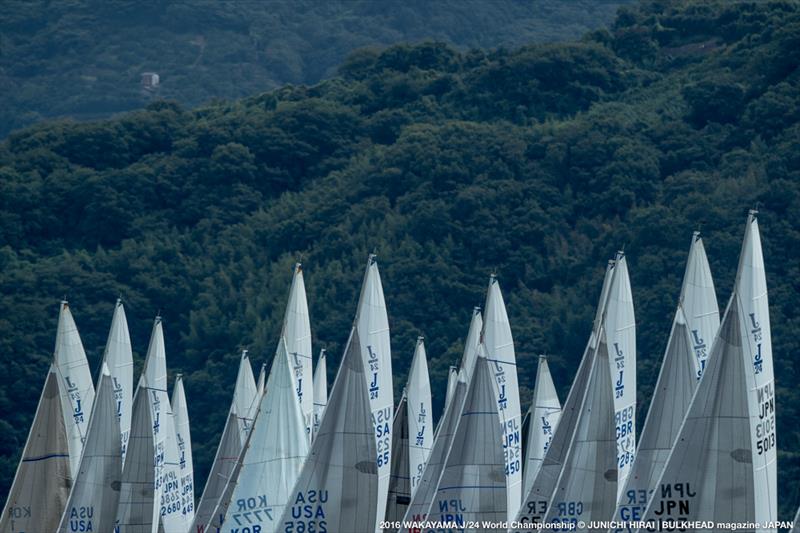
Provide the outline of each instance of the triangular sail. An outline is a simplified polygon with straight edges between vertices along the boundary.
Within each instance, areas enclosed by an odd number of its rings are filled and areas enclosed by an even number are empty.
[[[487,359],[492,365],[496,384],[496,399],[503,424],[506,467],[505,472],[508,490],[507,503],[509,520],[513,518],[519,509],[522,495],[521,409],[519,395],[515,353],[509,321],[502,295],[496,278],[492,276],[490,280],[484,315],[482,338],[487,354]]]
[[[247,351],[243,350],[241,357],[233,397],[224,429],[201,497],[197,505],[194,523],[190,529],[192,533],[203,531],[205,527],[212,519],[214,511],[233,471],[248,435],[252,426],[252,405],[257,409],[260,402],[260,398]]]
[[[370,412],[370,396],[367,390],[368,382],[363,364],[358,330],[353,327],[320,427],[280,522],[282,531],[320,531],[324,528],[333,532],[367,533],[375,530],[378,489],[376,461],[375,433]]]
[[[405,391],[404,391],[394,415],[393,425],[392,456],[392,464],[385,519],[388,522],[402,521],[411,499],[411,481],[409,477],[409,415],[408,404]]]
[[[309,450],[304,416],[296,392],[296,384],[285,343],[280,341],[254,428],[249,448],[244,456],[241,470],[223,524],[233,529],[240,528],[245,531],[260,531],[264,533],[271,533],[280,529],[280,519]]]
[[[66,429],[69,440],[71,473],[77,471],[88,426],[95,391],[87,359],[78,331],[67,302],[62,300],[60,310],[54,356],[54,360],[58,376]]]
[[[465,343],[465,347],[461,361],[460,368],[465,370],[467,383],[470,381],[477,359],[477,353],[484,325],[480,307],[474,307],[467,336]]]
[[[0,519],[0,532],[48,532],[56,529],[67,501],[72,483],[68,442],[56,368],[51,365],[40,397],[35,416]]]
[[[574,435],[593,360],[593,353],[599,342],[600,327],[614,268],[613,262],[609,262],[606,271],[593,327],[582,357],[575,377],[563,407],[559,422],[539,470],[526,494],[517,516],[518,522],[530,524],[542,521],[545,517]]]
[[[260,368],[259,374],[256,385],[258,401],[254,401],[255,406],[260,404],[260,399],[263,395],[265,391],[266,375],[266,363],[262,363],[261,370]],[[256,417],[250,417],[253,419]]]
[[[360,341],[360,350],[367,381],[375,436],[378,478],[378,491],[375,530],[379,532],[378,522],[385,514],[391,464],[391,427],[394,410],[390,336],[387,311],[382,284],[375,255],[370,255],[368,261],[360,295],[355,323]]]
[[[429,520],[456,523],[461,527],[444,531],[458,531],[472,523],[490,522],[504,523],[507,515],[505,464],[503,441],[504,435],[496,400],[494,377],[487,360],[479,351],[474,374],[470,382],[451,448],[430,509],[427,514]]]
[[[294,273],[285,315],[282,334],[286,344],[286,348],[291,358],[297,395],[301,405],[307,437],[310,441],[313,422],[313,396],[312,351],[310,322],[302,266],[298,262],[294,269]]]
[[[675,444],[644,517],[656,521],[673,519],[763,523],[777,521],[775,433],[775,400],[770,328],[765,273],[757,220],[752,212],[748,219],[735,285],[705,370],[691,403]],[[772,529],[756,529],[756,531],[776,531]]]
[[[448,378],[445,395],[445,410],[451,399],[456,386],[457,385],[459,368],[451,365],[449,369]]]
[[[132,418],[126,458],[123,468],[119,504],[117,515],[117,528],[114,532],[125,533],[153,533],[158,524],[154,522],[155,492],[155,453],[151,413],[149,402],[149,393],[142,379],[134,394],[132,405]]]
[[[79,469],[74,478],[72,489],[57,532],[88,531],[111,532],[114,527],[120,495],[120,487],[122,475],[122,462],[118,410],[113,381],[108,366],[104,363],[89,423],[88,430]]]
[[[132,347],[125,312],[122,302],[119,298],[116,303],[109,334],[105,349],[103,361],[109,369],[114,390],[114,397],[116,401],[117,416],[119,421],[121,440],[122,459],[124,463],[130,429],[133,387],[133,370]]]
[[[407,384],[409,448],[409,473],[411,484],[411,493],[415,492],[431,450],[433,442],[433,423],[431,390],[425,349],[422,336],[417,341]]]
[[[545,356],[540,356],[534,389],[533,400],[530,411],[528,434],[526,441],[527,449],[525,455],[524,482],[524,493],[528,492],[541,466],[559,420],[561,412],[561,406]]]
[[[693,350],[695,354],[697,363],[697,379],[701,376],[720,322],[718,304],[714,284],[705,250],[698,231],[693,236],[683,282],[680,298],[681,305],[692,340]]]
[[[191,524],[195,516],[194,499],[194,476],[189,417],[182,375],[178,374],[173,391],[171,406],[172,405],[179,456],[179,477],[181,501],[181,512],[187,524]]]
[[[614,512],[617,490],[616,438],[614,432],[614,403],[606,343],[601,335],[594,357],[575,431],[563,468],[545,516],[545,523],[561,525],[561,529],[571,530],[580,522],[606,520]]]
[[[327,402],[328,393],[327,378],[326,351],[323,348],[320,352],[316,367],[314,371],[314,398],[313,427],[312,438],[316,436]]]
[[[609,288],[603,326],[608,340],[609,362],[614,397],[618,466],[618,490],[621,491],[630,472],[636,449],[636,328],[631,288],[626,258],[622,252],[618,252],[615,262],[613,278]]]

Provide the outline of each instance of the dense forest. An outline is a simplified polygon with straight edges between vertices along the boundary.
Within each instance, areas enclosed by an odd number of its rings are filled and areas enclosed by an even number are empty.
[[[497,272],[511,317],[525,408],[532,392],[537,354],[547,352],[563,400],[587,338],[607,258],[624,246],[629,262],[637,316],[640,422],[644,418],[675,308],[692,231],[702,230],[723,309],[731,290],[748,208],[758,207],[769,285],[778,400],[780,512],[788,521],[800,501],[800,361],[800,315],[797,304],[800,279],[800,7],[796,2],[649,2],[621,9],[609,29],[590,32],[578,41],[490,51],[462,51],[434,42],[354,52],[332,78],[313,86],[290,86],[236,101],[222,101],[193,110],[165,100],[110,120],[85,123],[48,122],[11,134],[0,147],[0,363],[4,371],[0,393],[0,494],[9,486],[51,356],[60,297],[69,298],[94,370],[99,364],[116,297],[121,294],[126,304],[139,369],[154,315],[164,315],[169,371],[185,373],[198,484],[202,485],[224,423],[241,347],[248,346],[256,363],[272,359],[294,262],[304,262],[315,351],[327,347],[332,380],[349,330],[368,253],[377,251],[389,310],[396,389],[402,388],[418,334],[426,336],[437,412],[441,407],[448,366],[459,358],[472,307],[481,304],[490,273]]]
[[[346,55],[357,48],[428,39],[441,40],[462,47],[490,48],[577,38],[586,32],[611,22],[617,7],[632,0],[436,0],[325,0],[280,0],[258,1],[217,0],[177,0],[144,2],[136,0],[5,0],[0,21],[0,92],[5,105],[0,106],[0,137],[43,118],[63,116],[91,119],[143,107],[154,98],[168,98],[190,107],[217,98],[240,98],[288,84],[314,83],[333,74]],[[139,83],[142,72],[158,72],[161,83],[155,91],[143,90]]]

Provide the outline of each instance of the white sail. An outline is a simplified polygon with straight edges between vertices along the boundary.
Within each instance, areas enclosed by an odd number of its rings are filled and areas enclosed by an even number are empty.
[[[581,522],[605,520],[614,512],[617,490],[617,446],[614,431],[614,403],[607,349],[601,330],[599,346],[594,353],[591,369],[573,438],[544,521],[549,524],[559,524],[563,530],[573,529]]]
[[[48,532],[56,529],[67,501],[72,483],[68,439],[55,365],[51,365],[39,401],[37,408],[13,482],[0,517],[0,532]]]
[[[376,462],[375,432],[370,411],[370,398],[357,329],[353,327],[320,427],[280,522],[281,531],[320,531],[365,533],[373,531],[377,522],[375,514],[377,508],[378,482]]]
[[[453,441],[432,503],[427,515],[429,520],[454,523],[461,526],[444,531],[461,531],[471,523],[493,522],[502,523],[507,520],[507,489],[505,471],[504,426],[501,422],[496,396],[494,373],[484,355],[481,346],[472,378],[467,388],[466,396]]]
[[[594,357],[594,352],[599,343],[599,337],[603,314],[614,269],[614,262],[608,262],[592,331],[581,359],[578,369],[563,407],[559,422],[539,470],[526,494],[517,516],[517,521],[526,524],[533,524],[543,521],[560,475],[564,466],[569,448],[574,436]]]
[[[79,464],[95,392],[87,358],[78,331],[67,302],[62,300],[60,310],[56,339],[54,359],[58,376],[66,429],[69,441],[71,472],[76,472]]]
[[[254,379],[252,369],[247,350],[243,350],[241,357],[233,397],[229,412],[204,489],[196,509],[194,523],[190,529],[191,533],[202,533],[214,517],[214,511],[217,507],[226,485],[231,476],[252,426],[254,414],[253,405],[256,411],[260,403],[259,388]]]
[[[502,295],[496,278],[491,276],[485,307],[482,338],[487,354],[487,358],[493,368],[493,374],[495,379],[498,408],[503,425],[506,468],[508,519],[512,519],[519,509],[522,493],[521,409],[514,346],[508,317]]]
[[[104,362],[90,419],[85,443],[79,469],[74,478],[72,489],[58,528],[58,532],[87,531],[101,531],[110,532],[114,528],[119,501],[122,472],[122,460],[118,410],[113,381],[108,367]]]
[[[560,417],[561,411],[561,406],[545,356],[540,356],[538,366],[533,396],[533,402],[531,406],[524,473],[524,494],[529,491],[544,459]]]
[[[119,298],[116,303],[109,334],[104,353],[103,361],[109,369],[114,390],[114,395],[119,422],[121,438],[122,459],[124,463],[130,429],[133,387],[133,370],[132,347],[125,312],[122,302]]]
[[[167,375],[166,356],[162,322],[160,315],[155,320],[146,358],[143,377],[151,413],[154,448],[155,488],[155,499],[153,524],[160,524],[166,532],[174,532],[184,531],[189,528],[181,511],[181,496],[178,446],[172,410],[167,390]]]
[[[325,349],[321,349],[314,373],[314,388],[313,397],[314,401],[313,426],[312,438],[316,436],[327,402],[328,393],[327,392],[327,375],[326,354]]]
[[[467,336],[465,343],[465,348],[462,356],[460,368],[465,370],[468,383],[472,375],[477,358],[477,353],[482,331],[484,326],[480,308],[474,307]]]
[[[284,320],[282,335],[286,343],[286,348],[291,357],[297,396],[300,402],[306,428],[307,439],[311,439],[311,431],[313,423],[313,395],[312,352],[310,322],[305,287],[301,265],[297,263],[295,268]]]
[[[144,383],[144,379],[141,379],[133,397],[131,426],[126,457],[123,468],[116,528],[114,533],[155,533],[159,522],[154,522],[156,505],[155,494],[155,452],[153,434],[153,426],[149,401],[149,392]]]
[[[409,437],[409,473],[411,484],[411,493],[415,491],[420,480],[433,443],[433,423],[431,390],[425,349],[423,340],[420,336],[417,341],[414,357],[410,369],[407,387]]]
[[[409,456],[410,442],[408,401],[404,390],[395,413],[393,421],[392,458],[391,474],[387,500],[387,505],[385,518],[386,522],[399,522],[405,514],[411,499],[411,481],[409,475]],[[384,530],[394,531],[398,528],[388,528]]]
[[[711,348],[711,344],[716,335],[720,322],[718,306],[714,284],[705,250],[698,231],[693,236],[681,291],[680,302],[692,340],[692,344],[697,363],[697,380],[701,377],[709,353]]]
[[[459,372],[458,381],[451,402],[447,405],[440,421],[431,452],[423,473],[422,477],[407,509],[404,521],[421,521],[426,519],[435,496],[448,454],[451,448],[466,395],[466,373],[463,369]],[[414,528],[403,527],[400,531],[414,531]]]
[[[280,341],[261,404],[250,445],[244,456],[241,470],[222,526],[225,531],[259,531],[263,533],[271,533],[280,529],[278,520],[280,519],[309,450],[304,416],[296,392],[296,383],[293,373],[294,358],[289,356],[285,343]]]
[[[258,401],[254,401],[255,406],[260,404],[260,399],[263,395],[265,391],[266,375],[266,363],[262,363],[262,364],[257,381],[256,387],[257,391],[257,396]]]
[[[192,453],[189,417],[182,375],[178,374],[176,378],[171,404],[172,406],[179,457],[179,477],[181,501],[181,513],[188,527],[193,521],[195,515],[193,458]]]
[[[615,263],[613,277],[608,293],[603,326],[608,340],[609,360],[614,398],[618,467],[618,490],[621,491],[630,472],[635,455],[636,445],[636,329],[633,302],[626,258],[622,252],[618,252]]]
[[[375,530],[379,531],[378,523],[385,515],[385,511],[391,466],[391,427],[394,409],[390,337],[388,318],[383,289],[375,256],[370,254],[368,261],[359,300],[355,323],[360,341],[360,351],[366,376],[375,436],[378,479],[378,493]]]
[[[777,488],[775,442],[775,400],[770,328],[765,273],[757,220],[752,212],[748,220],[734,288],[704,372],[644,517],[656,521],[671,519],[766,523],[777,520]],[[755,531],[776,531],[769,528]]]
[[[445,395],[445,408],[449,403],[452,397],[456,387],[458,379],[458,375],[459,371],[458,367],[451,365],[449,369],[448,378]]]

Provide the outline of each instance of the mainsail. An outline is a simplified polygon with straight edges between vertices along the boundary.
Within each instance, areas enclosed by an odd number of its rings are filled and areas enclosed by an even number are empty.
[[[115,398],[116,393],[108,366],[104,362],[91,415],[79,469],[74,478],[72,489],[58,528],[57,532],[86,531],[111,532],[114,527],[119,500],[122,471],[122,462],[120,434],[117,402]]]
[[[411,499],[411,481],[409,477],[409,416],[408,403],[405,390],[404,390],[395,413],[393,422],[392,457],[392,464],[385,519],[388,522],[396,522],[401,520],[405,514]],[[388,531],[395,531],[397,528],[392,528]]]
[[[377,520],[375,514],[377,507],[378,485],[375,432],[370,413],[370,396],[367,390],[368,382],[364,369],[358,329],[353,327],[320,427],[280,522],[280,531],[321,531],[363,533],[374,531]]]
[[[648,500],[662,472],[696,388],[697,382],[707,359],[706,346],[716,334],[719,322],[717,305],[709,267],[699,234],[694,233],[682,287],[679,306],[676,311],[660,371],[631,472],[620,494],[615,519],[620,522],[640,521],[646,508]],[[683,307],[684,302],[689,303],[694,321],[694,326],[690,325]]]
[[[312,438],[316,436],[327,402],[327,376],[326,353],[325,349],[321,349],[315,370],[313,380],[314,384],[313,399],[314,399],[313,426]]]
[[[644,517],[649,520],[706,520],[711,521],[765,523],[777,520],[777,493],[775,438],[775,397],[770,325],[765,273],[756,213],[751,212],[748,219],[734,288],[704,372]],[[755,531],[776,531],[769,528]]]
[[[366,375],[376,447],[378,482],[376,515],[375,531],[379,531],[378,522],[384,517],[391,469],[391,427],[394,409],[391,358],[390,336],[387,311],[382,285],[375,256],[371,254],[368,261],[359,300],[355,324],[360,342],[359,351],[363,360],[363,368]]]
[[[636,447],[636,329],[632,294],[626,258],[622,252],[618,252],[616,257],[613,277],[608,293],[603,326],[608,340],[609,360],[614,400],[618,466],[618,490],[622,490],[631,468],[634,459]]]
[[[304,416],[296,392],[296,383],[291,362],[285,343],[281,340],[278,347],[257,418],[252,431],[253,436],[243,457],[242,468],[232,494],[223,525],[233,531],[260,531],[264,533],[271,533],[280,529],[278,521],[282,515],[309,449]]]
[[[508,519],[513,518],[519,509],[522,491],[521,412],[515,354],[512,336],[508,317],[502,295],[496,278],[491,275],[486,302],[482,338],[487,354],[487,359],[491,364],[496,385],[496,400],[500,414],[499,418],[503,423],[503,443],[505,454],[505,472],[508,491],[507,499]]]
[[[87,358],[78,331],[67,302],[62,300],[59,317],[55,348],[54,359],[59,379],[59,388],[61,396],[66,430],[68,435],[71,473],[77,471],[82,451],[83,442],[87,431],[89,414],[91,411],[95,392]]]
[[[62,399],[59,393],[58,377],[55,365],[51,365],[40,397],[35,416],[0,519],[0,532],[48,532],[56,529],[67,501],[72,483],[68,440],[62,408]]]
[[[456,523],[459,527],[444,531],[458,531],[467,528],[474,530],[468,523],[480,523],[484,521],[503,523],[507,518],[506,485],[504,450],[504,426],[501,422],[496,397],[493,372],[481,349],[476,364],[475,371],[468,387],[462,411],[459,418],[455,435],[433,500],[427,515],[429,520]]]
[[[103,361],[108,367],[113,385],[117,416],[119,421],[121,440],[122,459],[124,463],[131,423],[131,416],[133,385],[133,366],[131,342],[125,312],[122,302],[119,298],[116,303],[109,334],[104,354]]]
[[[576,428],[594,357],[593,354],[598,345],[602,318],[614,268],[613,262],[609,262],[607,267],[592,331],[567,398],[563,406],[558,425],[555,431],[548,450],[530,488],[527,492],[517,517],[517,521],[529,524],[541,522],[544,518],[566,459]]]
[[[527,439],[527,450],[525,454],[524,482],[524,494],[529,491],[544,459],[560,417],[561,407],[545,355],[539,358],[532,403],[530,411],[529,428]]]
[[[181,501],[181,512],[187,524],[192,524],[195,515],[193,462],[189,419],[182,375],[177,374],[171,403],[173,412],[175,429],[179,455],[179,477]]]
[[[252,425],[251,413],[253,404],[257,408],[260,400],[250,361],[246,349],[241,356],[233,397],[221,438],[201,497],[197,507],[194,523],[190,529],[192,533],[204,531],[206,525],[212,520],[214,509],[218,506],[220,498],[230,478]]]
[[[411,493],[415,492],[431,450],[433,442],[433,424],[431,390],[425,349],[423,340],[420,336],[417,341],[414,357],[411,366],[407,386],[409,449],[409,473],[411,485]]]
[[[709,353],[720,323],[718,304],[714,285],[706,253],[699,232],[694,232],[680,297],[680,304],[686,319],[687,326],[692,338],[692,346],[697,362],[697,380],[701,377]]]
[[[306,438],[310,440],[313,421],[313,391],[311,329],[303,273],[301,265],[296,263],[283,325],[282,336],[285,341],[287,350],[292,360],[292,365],[296,387],[296,393],[300,402],[306,429]]]
[[[616,439],[614,433],[614,401],[612,389],[607,347],[601,330],[598,347],[595,351],[573,438],[546,514],[544,523],[557,524],[564,530],[574,529],[581,522],[605,520],[613,513],[616,501],[617,487]]]

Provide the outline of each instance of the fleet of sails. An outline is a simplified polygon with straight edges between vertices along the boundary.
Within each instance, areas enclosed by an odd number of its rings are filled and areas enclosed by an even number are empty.
[[[484,309],[474,308],[459,364],[449,369],[442,416],[435,422],[427,355],[422,337],[417,340],[400,400],[395,406],[388,314],[376,258],[369,256],[352,328],[329,396],[325,350],[312,365],[312,334],[302,267],[295,264],[283,324],[271,365],[256,380],[247,351],[243,352],[224,429],[200,499],[196,503],[188,404],[182,376],[178,375],[169,398],[163,322],[156,317],[141,378],[134,390],[132,349],[123,303],[117,300],[96,386],[68,303],[61,303],[54,354],[21,459],[0,518],[0,533],[96,531],[127,533],[459,531],[507,530],[523,532],[543,523],[556,530],[585,530],[590,521],[607,521],[610,531],[668,531],[675,521],[749,522],[758,525],[744,531],[777,531],[777,471],[774,374],[764,262],[756,214],[748,217],[734,288],[721,320],[707,255],[698,232],[693,235],[680,294],[648,413],[637,443],[636,323],[626,255],[620,251],[608,265],[589,338],[566,400],[561,404],[546,356],[540,356],[530,405],[523,424],[515,345],[499,281],[491,276]]]

